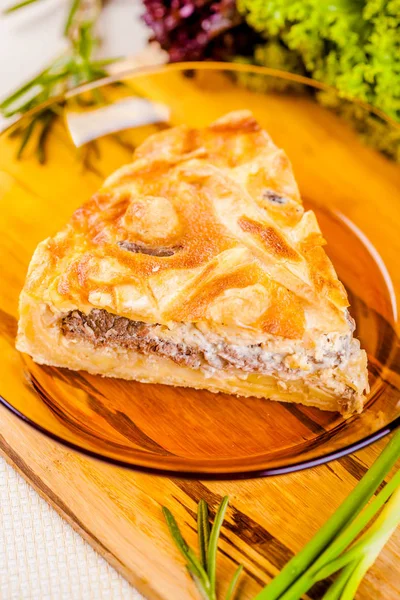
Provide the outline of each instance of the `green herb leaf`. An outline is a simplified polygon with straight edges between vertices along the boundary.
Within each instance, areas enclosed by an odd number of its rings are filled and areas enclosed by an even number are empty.
[[[172,537],[174,540],[176,545],[182,554],[186,559],[188,564],[187,565],[190,570],[199,580],[207,593],[210,589],[210,583],[206,572],[198,559],[194,553],[190,548],[184,539],[180,531],[175,519],[169,509],[163,506],[162,510]]]
[[[181,533],[175,519],[169,509],[163,506],[162,510],[169,529],[172,536],[178,548],[186,558],[189,548]]]
[[[28,95],[24,98],[20,99],[20,103],[16,102],[12,105],[2,110],[3,115],[7,118],[11,117],[20,113],[26,112],[41,102],[41,97],[44,90],[36,90],[32,95]]]
[[[37,120],[33,119],[27,126],[23,133],[21,143],[18,150],[17,154],[17,158],[19,161],[22,157],[23,152],[32,134]]]
[[[172,514],[167,508],[163,507],[163,513],[172,536],[178,548],[187,561],[187,568],[194,580],[202,596],[206,600],[216,600],[216,558],[219,535],[226,511],[228,503],[228,498],[226,495],[222,500],[215,517],[213,526],[210,534],[209,529],[208,508],[207,504],[203,499],[199,503],[197,512],[198,534],[201,556],[201,563],[197,558],[184,539]],[[226,600],[232,600],[234,595],[238,580],[243,569],[240,565],[234,575],[230,583],[227,594]]]
[[[45,160],[45,143],[52,124],[56,116],[52,111],[48,110],[43,116],[42,120],[43,122],[42,129],[40,133],[38,143],[37,150],[37,154],[40,164],[44,164]]]
[[[204,587],[201,580],[193,569],[188,563],[187,565],[187,569],[195,583],[196,586],[203,600],[210,600],[210,597],[208,592]]]
[[[243,570],[243,565],[239,565],[239,566],[235,572],[229,585],[228,590],[226,596],[226,600],[233,600],[236,589],[237,584],[241,574]]]
[[[2,112],[6,112],[14,114],[20,110],[19,105],[23,104],[27,99],[31,101],[35,99],[43,88],[40,86],[38,77],[36,77],[23,86],[17,90],[7,98],[0,104],[0,109]]]
[[[70,28],[72,24],[76,13],[80,5],[81,0],[73,0],[70,8],[64,28],[64,35],[67,36]]]
[[[208,505],[202,498],[198,505],[197,520],[198,536],[201,561],[204,568],[207,569],[207,555],[209,542],[210,530],[208,510]]]
[[[70,44],[69,50],[64,54],[53,61],[48,67],[18,89],[0,103],[0,112],[8,118],[35,108],[53,96],[67,92],[71,87],[97,79],[106,75],[104,67],[115,59],[93,60],[92,54],[98,43],[97,39],[94,34],[94,27],[102,7],[102,1],[94,2],[88,11],[88,6],[81,0],[70,0],[70,6],[65,25],[65,32]],[[45,161],[45,145],[53,118],[41,116],[42,128],[37,140],[36,155],[41,163]],[[18,153],[20,159],[35,126],[33,125],[14,129],[14,135],[21,135],[21,143]],[[40,0],[25,0],[16,4],[5,12],[11,12]],[[46,112],[61,113],[65,102],[61,102],[57,106],[46,108]],[[99,103],[104,101],[99,91],[95,89],[92,93],[93,99],[91,103]],[[36,122],[37,115],[32,115],[31,119]]]
[[[19,88],[9,96],[0,103],[0,110],[4,111],[6,109],[11,105],[15,103],[19,98],[27,93],[32,88],[37,84],[39,84],[40,80],[45,72],[42,72],[34,78]]]
[[[215,517],[209,541],[207,560],[207,572],[209,577],[212,595],[213,594],[212,598],[216,598],[216,571],[217,553],[218,541],[222,524],[224,519],[229,499],[226,495],[222,500]]]
[[[16,11],[26,6],[34,3],[39,1],[41,0],[23,0],[23,1],[11,6],[3,11],[3,14],[8,14]]]
[[[89,23],[84,23],[80,28],[80,33],[77,45],[78,53],[85,61],[89,61],[90,56],[93,49],[94,43],[95,41],[92,35],[92,25]]]

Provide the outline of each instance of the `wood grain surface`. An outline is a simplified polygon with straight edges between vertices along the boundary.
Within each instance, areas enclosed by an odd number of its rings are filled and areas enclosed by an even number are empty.
[[[170,537],[162,517],[161,506],[166,505],[176,517],[188,542],[196,548],[196,504],[200,498],[205,498],[214,510],[225,493],[229,495],[230,503],[221,536],[218,569],[221,598],[236,564],[241,563],[245,568],[238,597],[242,600],[250,600],[309,539],[341,503],[386,444],[383,440],[353,455],[328,464],[298,473],[271,478],[232,482],[207,482],[172,479],[134,472],[85,457],[48,439],[14,416],[5,407],[0,407],[0,449],[7,461],[107,560],[150,600],[182,600],[197,599],[198,595],[185,569],[184,564]],[[360,600],[397,600],[399,593],[400,530],[391,539],[362,583],[357,596]],[[320,585],[308,596],[317,600],[321,597],[324,586]]]
[[[357,453],[324,465],[293,474],[270,478],[235,481],[207,481],[171,478],[136,472],[85,456],[42,435],[0,405],[0,450],[6,459],[81,535],[150,600],[196,600],[198,595],[164,523],[160,507],[167,506],[175,516],[187,541],[196,548],[196,505],[203,497],[214,511],[224,494],[229,494],[230,503],[222,530],[218,560],[219,594],[221,599],[238,562],[245,566],[237,600],[250,600],[312,536],[351,491],[385,445],[385,438]],[[17,300],[29,259],[36,244],[64,223],[73,209],[97,188],[102,177],[126,161],[126,149],[108,139],[108,160],[104,173],[98,171],[93,156],[84,175],[78,170],[75,152],[61,128],[56,127],[52,134],[49,163],[39,168],[29,148],[27,161],[15,161],[16,140],[2,140],[0,146],[0,196],[3,219],[0,240],[0,253],[4,274],[0,300],[0,355],[2,359],[1,393],[16,404],[33,397],[31,388],[21,381],[21,361],[14,348]],[[365,225],[363,229],[367,236],[381,243],[379,250],[386,265],[396,265],[400,244],[398,226],[399,168],[361,146],[354,133],[328,111],[314,106],[307,98],[261,97],[254,106],[267,120],[278,142],[286,135],[288,155],[292,158],[301,189],[308,198],[331,199],[343,214],[353,211]],[[208,121],[241,102],[239,93],[232,97],[221,82],[205,83],[179,80],[171,75],[162,98],[156,85],[149,93],[150,81],[145,91],[157,99],[170,102],[177,114],[193,104],[193,121],[205,121],[194,101],[199,86],[216,99]],[[359,600],[397,600],[400,596],[400,531],[396,531],[363,582],[357,596]],[[360,268],[364,256],[361,249],[350,266],[351,290],[360,298],[369,289],[368,305],[388,321],[392,318],[392,304],[400,289],[400,273],[394,268],[391,273],[396,288],[391,297],[382,294],[381,271],[367,274]],[[312,421],[296,413],[299,440],[312,433]],[[293,414],[278,405],[282,412],[282,428],[276,435],[289,435]],[[317,600],[323,596],[324,582],[312,590],[308,597]],[[25,407],[33,421],[39,414],[39,402]],[[321,414],[315,430],[324,432],[330,418]],[[338,269],[347,269],[346,251],[342,253]],[[398,386],[398,372],[391,388],[395,403]],[[377,345],[382,334],[378,327],[374,332],[373,345]],[[366,319],[366,312],[360,304],[360,320]],[[84,394],[76,398],[84,403]],[[275,121],[280,110],[282,119]]]

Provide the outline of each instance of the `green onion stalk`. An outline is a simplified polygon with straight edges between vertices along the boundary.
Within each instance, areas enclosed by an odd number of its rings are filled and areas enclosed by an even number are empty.
[[[400,522],[400,469],[396,472],[388,482],[382,486],[384,480],[400,458],[400,430],[391,439],[382,453],[338,509],[307,544],[253,600],[300,600],[316,583],[337,573],[335,580],[323,596],[323,600],[352,600],[363,578]],[[204,500],[199,500],[197,522],[200,560],[184,540],[175,519],[167,508],[162,509],[171,534],[178,548],[186,560],[187,569],[193,578],[203,599],[208,600],[217,600],[217,584],[216,569],[218,540],[228,504],[228,497],[224,497],[217,511],[211,531],[209,523],[208,506]],[[229,585],[226,600],[232,600],[243,568],[241,564],[235,572]],[[375,494],[381,485],[382,490]]]
[[[400,457],[400,430],[393,437],[379,457],[339,508],[303,549],[293,558],[287,564],[274,580],[257,595],[255,600],[299,600],[316,583],[339,571],[339,575],[330,589],[325,593],[324,600],[348,600],[354,597],[359,584],[389,538],[400,522],[400,470],[396,472],[392,478],[375,497],[370,500]],[[379,514],[376,519],[368,528],[368,524]]]

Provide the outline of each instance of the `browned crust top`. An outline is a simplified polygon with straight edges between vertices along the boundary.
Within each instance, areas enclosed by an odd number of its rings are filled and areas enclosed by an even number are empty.
[[[322,247],[324,242],[313,214],[304,211],[290,164],[285,154],[277,147],[247,110],[229,114],[202,130],[179,126],[151,136],[136,150],[132,163],[121,168],[106,180],[102,188],[83,206],[77,210],[64,230],[39,245],[31,265],[26,287],[29,294],[45,300],[55,307],[103,308],[132,319],[163,323],[174,321],[194,322],[207,321],[234,326],[240,322],[263,332],[290,338],[299,338],[304,334],[310,314],[315,327],[337,330],[347,327],[344,310],[348,303],[346,293]]]

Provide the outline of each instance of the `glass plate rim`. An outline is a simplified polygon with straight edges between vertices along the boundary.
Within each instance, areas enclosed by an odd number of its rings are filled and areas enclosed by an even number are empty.
[[[59,436],[31,419],[18,410],[0,394],[0,404],[7,409],[34,430],[65,447],[84,455],[102,462],[130,470],[168,477],[187,479],[218,480],[231,480],[260,478],[295,473],[310,468],[322,465],[341,458],[368,446],[387,436],[400,427],[400,416],[385,426],[361,439],[338,450],[333,451],[312,459],[301,460],[289,465],[278,467],[270,467],[246,470],[246,469],[218,471],[197,469],[176,469],[156,467],[146,464],[138,456],[134,464],[120,459],[114,458],[80,446]]]
[[[369,445],[390,434],[400,426],[400,416],[378,430],[347,446],[312,459],[300,460],[287,466],[247,469],[218,471],[197,469],[188,470],[182,469],[159,468],[146,464],[140,464],[140,458],[135,459],[135,464],[122,460],[107,456],[80,446],[61,437],[35,422],[17,409],[0,394],[0,404],[32,428],[63,446],[100,461],[133,470],[159,475],[190,479],[219,480],[233,480],[266,477],[291,473],[301,471],[312,467],[321,465],[348,455]],[[65,93],[55,96],[6,124],[5,128],[0,131],[0,138],[7,135],[14,129],[18,127],[20,122],[44,108],[62,100],[70,98],[86,91],[114,83],[136,75],[149,75],[167,71],[182,71],[189,70],[246,72],[265,75],[299,83],[317,90],[334,91],[337,95],[367,110],[400,130],[400,124],[380,110],[363,101],[346,97],[335,87],[304,76],[276,69],[255,65],[250,65],[239,63],[229,63],[214,61],[192,61],[162,64],[130,68],[92,82],[73,88]]]
[[[333,86],[305,76],[277,69],[256,65],[218,61],[189,61],[185,62],[167,63],[153,65],[139,66],[122,70],[99,79],[73,88],[61,94],[54,96],[19,116],[10,118],[10,122],[6,121],[5,127],[0,130],[0,137],[19,126],[20,122],[49,106],[65,99],[71,98],[86,91],[121,81],[135,75],[148,75],[166,71],[204,70],[227,71],[260,74],[283,79],[299,83],[317,90],[334,92],[338,97],[357,105],[374,114],[400,131],[400,124],[381,110],[364,101],[349,97]]]

